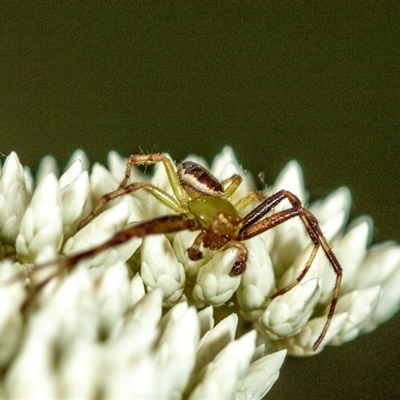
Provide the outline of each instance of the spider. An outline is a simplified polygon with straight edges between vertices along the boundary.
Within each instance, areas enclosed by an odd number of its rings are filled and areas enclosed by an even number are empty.
[[[149,193],[176,213],[159,217],[130,226],[118,232],[102,244],[91,249],[69,256],[60,262],[61,268],[71,268],[82,260],[96,255],[103,251],[122,244],[135,237],[140,238],[153,234],[172,233],[184,230],[199,231],[191,246],[187,250],[188,256],[192,261],[202,258],[201,246],[214,250],[230,247],[238,249],[238,255],[230,271],[231,276],[241,275],[245,270],[249,251],[243,241],[250,239],[295,217],[299,217],[305,228],[313,244],[313,248],[307,262],[295,281],[273,294],[272,299],[289,291],[301,281],[311,266],[319,248],[321,247],[336,275],[336,279],[331,302],[323,329],[313,346],[314,351],[319,347],[327,332],[333,317],[338,298],[342,275],[342,268],[322,232],[314,215],[302,205],[300,200],[290,191],[281,190],[267,198],[262,192],[252,191],[235,203],[230,199],[242,182],[242,178],[236,174],[221,182],[202,166],[192,161],[184,161],[176,168],[172,161],[164,155],[157,153],[153,154],[131,155],[128,160],[123,180],[117,189],[102,196],[91,212],[80,224],[78,229],[82,228],[98,215],[101,209],[107,202],[140,189]],[[130,171],[133,165],[150,165],[157,163],[163,164],[174,195],[172,195],[148,182],[129,183]],[[292,207],[271,215],[267,215],[273,208],[286,199]],[[239,214],[254,201],[261,202],[255,208],[243,217]],[[35,289],[35,293],[58,273],[59,271],[42,281]]]

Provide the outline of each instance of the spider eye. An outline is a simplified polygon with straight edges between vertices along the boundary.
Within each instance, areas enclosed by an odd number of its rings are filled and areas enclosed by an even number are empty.
[[[185,161],[178,166],[177,173],[181,183],[191,197],[196,197],[201,194],[212,196],[222,196],[224,192],[224,188],[219,180],[203,167],[195,162],[191,161]]]

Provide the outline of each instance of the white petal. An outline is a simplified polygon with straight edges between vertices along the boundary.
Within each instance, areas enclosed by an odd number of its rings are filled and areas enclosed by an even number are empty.
[[[92,171],[90,175],[91,186],[91,190],[94,201],[97,202],[103,194],[109,193],[117,189],[120,183],[114,177],[105,167],[97,163],[95,163],[92,168]],[[110,202],[103,207],[108,208],[115,203]]]
[[[144,343],[140,341],[132,339],[121,344],[118,348],[114,348],[110,350],[106,366],[102,372],[101,378],[104,383],[102,390],[105,399],[157,399],[161,398],[157,384],[157,369],[154,361],[149,354],[141,357],[135,353],[133,347],[140,348],[146,347]],[[149,331],[145,337],[143,334],[143,338],[148,339],[150,335]],[[114,360],[117,353],[119,357],[119,361]],[[125,356],[129,354],[129,359]]]
[[[198,317],[200,325],[200,337],[204,337],[205,333],[212,329],[214,326],[213,309],[212,305],[207,307],[199,311],[198,312]]]
[[[132,312],[131,317],[131,321],[136,325],[140,327],[147,326],[154,328],[160,320],[162,312],[162,289],[156,289],[146,294],[135,306]]]
[[[149,219],[161,215],[157,210],[161,207],[163,210],[163,214],[170,213],[172,212],[152,195],[142,190],[138,190],[129,194],[122,196],[124,199],[129,198],[132,203],[132,211],[128,222],[139,221],[145,219]],[[112,175],[116,183],[112,184],[112,188],[108,190],[96,190],[96,196],[100,197],[101,195],[114,190],[118,188],[123,179],[127,164],[127,159],[122,157],[115,152],[110,152],[108,156],[108,161]],[[132,166],[130,170],[130,178],[128,183],[139,182],[144,182],[149,179],[141,172],[139,168]],[[96,174],[101,175],[105,175],[109,172],[106,170],[101,171],[99,167],[96,170]],[[160,173],[163,177],[166,177],[165,171],[163,165],[159,165]],[[165,183],[172,194],[168,180]],[[110,206],[109,205],[104,207],[106,208]],[[100,189],[100,185],[95,185],[99,187]],[[112,181],[108,179],[110,183]]]
[[[34,188],[34,184],[35,184],[33,176],[31,171],[29,167],[25,166],[24,169],[24,175],[25,183],[27,191],[28,198],[31,198]]]
[[[266,393],[268,392],[279,376],[279,371],[282,365],[286,355],[286,349],[278,352],[268,355],[250,364],[250,367],[247,373],[239,388],[234,395],[234,400],[263,399]]]
[[[309,209],[318,219],[322,231],[329,242],[334,237],[342,230],[344,225],[347,220],[351,205],[351,195],[349,189],[346,187],[340,187],[324,199],[316,202],[311,205]]]
[[[240,174],[242,171],[236,156],[233,150],[230,146],[224,146],[220,153],[216,155],[213,161],[212,166],[212,172],[218,179],[223,180],[229,178],[235,174]]]
[[[90,184],[88,175],[86,171],[85,171],[61,190],[61,195],[63,206],[63,224],[64,228],[63,231],[65,240],[75,234],[77,227],[87,212],[88,207],[84,207],[87,202],[90,188]]]
[[[237,297],[238,303],[242,311],[253,320],[260,316],[261,311],[265,308],[267,302],[267,298],[275,288],[275,282],[274,273],[271,261],[263,240],[259,236],[245,242],[249,253],[246,270],[241,277],[241,282],[237,292]]]
[[[123,157],[115,151],[110,151],[107,158],[110,171],[118,182],[122,182],[128,161],[126,157]],[[146,180],[138,167],[132,166],[130,173],[130,182],[141,182]]]
[[[236,333],[238,321],[238,318],[236,314],[231,314],[218,323],[215,327],[204,334],[200,341],[197,354],[196,365],[193,371],[192,379],[196,380],[198,374],[208,363],[212,362],[216,355],[225,348],[225,346],[234,340]]]
[[[66,169],[76,161],[79,160],[82,166],[82,170],[85,171],[89,171],[89,169],[90,163],[86,154],[82,149],[77,149],[72,155],[69,160],[68,160]]]
[[[108,153],[107,157],[108,165],[110,171],[114,176],[117,181],[122,181],[123,179],[127,164],[127,158],[122,156],[117,152],[112,150]]]
[[[23,301],[25,296],[22,278],[15,282],[10,283],[10,277],[15,276],[18,270],[18,268],[7,260],[0,263],[1,282],[0,287],[0,366],[4,368],[15,354],[20,344],[23,328],[23,320],[19,308]]]
[[[41,398],[57,398],[56,376],[52,364],[53,363],[51,340],[55,337],[43,329],[40,332],[36,325],[46,322],[47,326],[43,327],[52,330],[50,321],[45,321],[31,318],[30,323],[32,327],[27,333],[25,343],[21,348],[18,356],[14,361],[6,376],[4,383],[8,397],[13,398]]]
[[[97,291],[96,296],[99,306],[99,316],[101,328],[103,332],[108,331],[108,332],[112,331],[123,318],[123,317],[128,305],[129,293],[129,284],[127,268],[123,262],[119,261],[105,269],[99,280],[97,283]]]
[[[145,289],[143,281],[139,273],[137,273],[130,282],[129,297],[129,306],[132,307],[136,305],[144,296],[146,292],[145,293]]]
[[[29,194],[26,186],[24,169],[20,163],[16,153],[12,152],[7,158],[3,167],[0,182],[0,239],[6,243],[12,245],[14,245],[20,226],[23,215],[28,205],[30,195]]]
[[[347,317],[346,313],[338,314],[340,313],[335,313],[333,317],[329,328],[323,341],[316,351],[313,350],[313,345],[321,333],[326,321],[326,316],[311,319],[305,326],[298,335],[282,341],[282,348],[287,348],[289,355],[298,356],[310,356],[315,355],[322,351],[325,345],[331,341],[337,334],[346,321]]]
[[[352,222],[345,235],[333,249],[344,271],[341,287],[341,291],[345,293],[359,287],[358,282],[358,277],[362,272],[362,262],[367,253],[367,246],[370,240],[372,227],[372,221],[368,218],[362,217]]]
[[[61,361],[68,348],[68,343],[78,337],[85,339],[92,339],[97,336],[91,283],[86,271],[80,267],[66,279],[56,292],[52,301],[47,302],[46,306],[29,318],[29,324],[19,353],[7,375],[6,386],[10,397],[17,398],[58,398],[60,394],[54,365],[55,349],[57,349],[59,358]]]
[[[174,235],[173,244],[173,249],[178,260],[184,267],[187,277],[194,279],[197,275],[201,267],[209,261],[210,261],[215,254],[215,252],[208,249],[202,249],[203,257],[199,260],[194,261],[189,259],[187,252],[187,250],[193,243],[199,232],[181,231]]]
[[[399,269],[400,263],[400,246],[399,246],[392,242],[386,242],[374,245],[369,250],[366,258],[363,264],[360,268],[356,283],[356,288],[364,288],[383,283],[388,279]]]
[[[400,306],[400,293],[399,289],[400,283],[400,269],[397,269],[386,281],[381,284],[381,295],[378,301],[377,306],[374,311],[369,317],[369,321],[362,328],[362,332],[369,332],[375,329],[379,325],[384,322],[395,314],[399,310]]]
[[[162,289],[164,296],[164,303],[170,305],[175,304],[182,296],[185,283],[185,273],[182,264],[177,261],[171,245],[166,236],[161,234],[148,236],[143,239],[141,250],[142,259],[141,268],[141,276],[146,286],[148,291],[152,290],[157,287]]]
[[[42,179],[43,180],[47,175],[52,174],[56,176],[56,177],[59,176],[59,169],[57,163],[57,162],[54,157],[50,155],[46,155],[46,156],[42,158],[38,167],[36,175],[36,181],[38,185]]]
[[[305,190],[304,185],[304,180],[303,173],[301,167],[297,161],[293,160],[288,163],[280,173],[271,189],[267,193],[271,194],[275,193],[282,189],[286,190],[294,194],[300,199],[304,205],[308,196]],[[284,208],[288,208],[283,206],[277,207],[276,210],[280,210]]]
[[[351,340],[360,334],[360,326],[369,322],[373,314],[379,299],[381,289],[379,285],[368,289],[354,291],[343,296],[339,299],[335,313],[346,313],[347,316],[346,321],[343,322],[340,330],[329,344],[335,345],[339,345]]]
[[[193,290],[193,296],[196,301],[203,304],[210,304],[216,307],[220,306],[230,299],[240,284],[240,276],[230,276],[229,274],[233,265],[236,260],[238,255],[238,250],[231,248],[226,249],[228,250],[216,252],[214,258],[201,267],[197,277],[196,284]]]
[[[263,236],[267,242],[273,241],[273,245],[271,249],[271,257],[274,268],[278,276],[282,274],[286,268],[290,265],[304,246],[308,245],[309,239],[302,223],[298,217],[285,222],[273,229],[267,232]],[[288,191],[294,194],[305,204],[307,196],[304,186],[303,174],[300,165],[294,160],[287,164],[279,175],[272,188],[268,189],[267,193],[271,195],[283,189]],[[289,202],[285,200],[275,207],[272,214],[291,207]]]
[[[154,385],[158,378],[158,371],[153,352],[159,333],[157,325],[160,320],[162,309],[162,291],[157,289],[144,296],[136,305],[128,317],[127,323],[122,331],[122,335],[111,342],[107,347],[104,355],[105,365],[103,369],[104,395],[107,398],[159,398],[160,394],[157,385]]]
[[[307,322],[313,311],[314,306],[318,300],[319,290],[318,279],[311,279],[311,280],[298,284],[288,292],[273,299],[262,315],[260,322],[267,335],[273,339],[283,338],[293,336],[301,330]]]
[[[63,280],[55,292],[52,300],[44,304],[43,317],[54,324],[54,329],[58,330],[57,335],[62,342],[68,339],[74,340],[76,337],[80,337],[92,340],[97,336],[98,324],[99,326],[96,300],[94,295],[95,289],[93,280],[87,269],[82,266],[77,268]]]
[[[63,173],[59,179],[59,182],[61,189],[70,184],[77,178],[81,175],[84,170],[83,167],[81,160],[76,160],[69,166],[67,170]]]
[[[184,390],[187,384],[193,367],[195,363],[196,353],[199,337],[199,323],[197,318],[197,314],[194,308],[188,308],[187,303],[180,303],[170,310],[167,324],[163,327],[157,347],[154,361],[157,366],[159,375],[157,382],[158,389],[163,396],[173,398],[181,398]],[[165,322],[162,319],[161,326]]]
[[[310,268],[303,279],[309,280],[315,278],[319,279],[320,292],[319,303],[327,305],[331,301],[332,293],[335,283],[336,275],[325,254],[320,247]],[[286,271],[279,281],[278,288],[282,288],[296,281],[297,277],[298,277],[308,261],[312,252],[312,247],[310,243],[310,246],[304,248],[298,255],[294,262],[293,266]]]
[[[112,235],[124,228],[128,219],[130,210],[127,202],[122,201],[102,213],[79,231],[64,244],[63,253],[68,254],[75,254],[81,251],[89,249],[101,244],[112,237]],[[141,243],[141,239],[135,238],[122,245],[103,252],[92,259],[91,264],[93,266],[101,265],[105,263],[110,264],[115,261],[119,256],[124,262],[134,253]]]
[[[89,342],[78,340],[69,346],[68,351],[61,360],[60,371],[60,382],[62,398],[78,399],[79,398],[95,398],[97,393],[102,389],[103,382],[100,378],[102,374],[101,353],[101,347]]]
[[[255,332],[253,331],[244,335],[239,339],[226,346],[217,356],[213,362],[208,365],[200,377],[201,381],[196,387],[189,397],[189,399],[225,399],[232,398],[248,369],[250,361],[255,348]]]
[[[242,176],[243,180],[240,186],[234,194],[231,200],[235,201],[247,195],[250,191],[254,190],[255,186],[252,176],[241,167],[233,150],[230,146],[225,146],[219,154],[215,157],[211,168],[211,172],[221,181],[229,178],[236,174]]]
[[[381,285],[381,295],[376,308],[370,316],[370,321],[362,327],[362,332],[368,332],[374,329],[380,324],[392,316],[400,307],[400,293],[398,289],[400,282],[400,248],[396,243],[390,242],[385,242],[371,247],[368,252],[363,264],[360,266],[355,285],[358,288],[367,288],[370,286]]]
[[[48,245],[41,248],[35,260],[37,266],[34,266],[30,271],[29,277],[29,281],[31,286],[39,285],[45,280],[49,278],[50,282],[41,290],[39,294],[39,299],[42,295],[45,299],[49,300],[53,294],[53,290],[56,282],[52,282],[51,276],[55,275],[55,280],[57,281],[57,275],[61,268],[59,260],[59,256],[57,251],[54,246]]]
[[[47,245],[54,246],[58,251],[61,247],[63,238],[62,229],[62,209],[60,188],[58,182],[53,174],[48,174],[40,183],[34,194],[31,202],[22,219],[20,229],[20,233],[17,238],[16,245],[16,249],[20,259],[26,262],[30,262],[34,261],[41,248]]]

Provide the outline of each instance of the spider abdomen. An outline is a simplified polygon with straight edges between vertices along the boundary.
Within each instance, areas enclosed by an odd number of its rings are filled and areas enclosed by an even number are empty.
[[[177,170],[177,174],[181,183],[187,192],[191,197],[196,197],[202,194],[205,194],[211,196],[222,196],[224,193],[224,188],[217,178],[213,176],[210,172],[196,162],[190,161],[184,161],[179,166]]]

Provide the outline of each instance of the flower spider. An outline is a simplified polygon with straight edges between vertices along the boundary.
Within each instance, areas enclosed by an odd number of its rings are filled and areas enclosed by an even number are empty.
[[[199,231],[192,245],[187,250],[188,256],[192,261],[202,258],[201,246],[217,251],[225,247],[235,247],[239,252],[229,274],[236,277],[245,271],[248,254],[247,246],[242,241],[250,239],[295,217],[300,218],[313,244],[313,248],[307,262],[295,281],[276,292],[270,298],[274,298],[287,292],[299,283],[310,268],[319,248],[321,247],[336,275],[336,279],[331,302],[323,329],[313,346],[314,351],[319,347],[327,332],[333,316],[338,298],[342,275],[342,268],[322,232],[314,215],[301,205],[300,200],[289,191],[281,190],[269,197],[257,191],[252,191],[234,203],[230,199],[242,182],[242,178],[236,174],[221,182],[203,167],[192,161],[182,162],[176,169],[172,161],[166,156],[157,153],[144,155],[131,155],[128,160],[124,177],[118,189],[102,196],[91,212],[80,224],[78,229],[84,227],[98,214],[103,205],[114,199],[141,189],[148,192],[176,213],[137,223],[118,232],[102,244],[91,249],[69,256],[61,261],[61,268],[71,268],[83,259],[94,256],[103,251],[127,242],[132,238],[141,238],[151,234],[172,233],[184,230]],[[128,183],[132,166],[137,165],[148,165],[162,162],[174,195],[171,195],[151,183],[146,182]],[[292,207],[268,216],[266,214],[286,198]],[[239,214],[254,201],[260,201],[259,205],[243,217]],[[36,292],[59,272],[49,277],[35,288]]]

